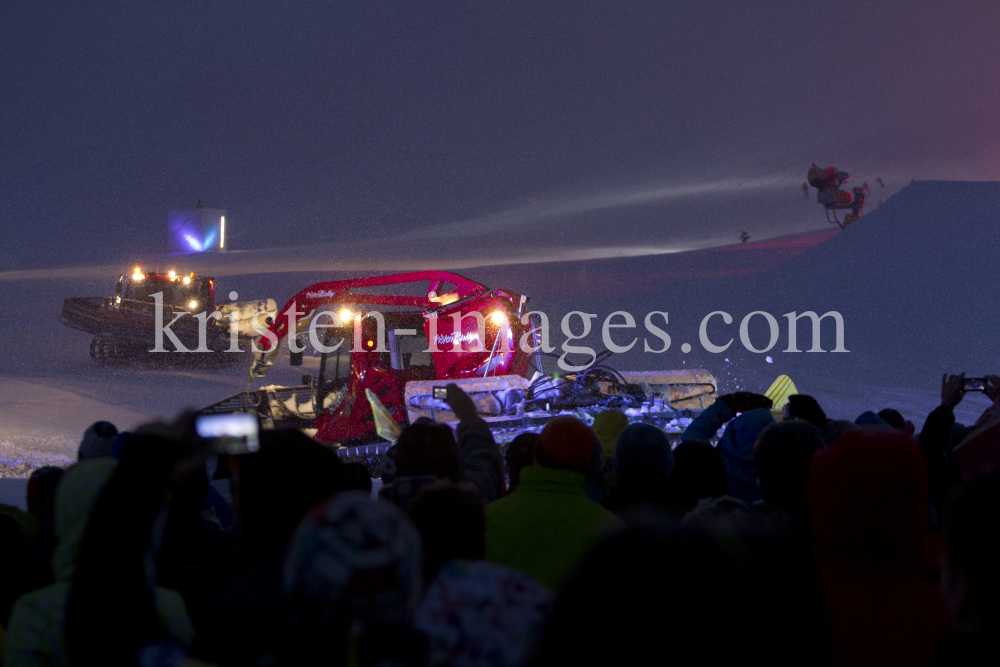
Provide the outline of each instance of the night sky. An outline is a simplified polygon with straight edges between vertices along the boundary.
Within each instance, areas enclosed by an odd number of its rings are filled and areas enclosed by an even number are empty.
[[[0,270],[112,263],[133,253],[165,250],[167,209],[204,204],[229,210],[231,246],[247,249],[328,244],[331,256],[423,253],[446,261],[452,246],[493,259],[531,254],[555,257],[577,250],[599,256],[732,243],[744,227],[754,239],[827,227],[821,208],[800,191],[809,163],[834,164],[873,186],[870,207],[913,179],[1000,180],[1000,2],[548,2],[536,3],[58,2],[6,0],[0,8]]]

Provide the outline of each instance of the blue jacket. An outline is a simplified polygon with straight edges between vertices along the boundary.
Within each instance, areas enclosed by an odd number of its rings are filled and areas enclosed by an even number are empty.
[[[760,432],[775,421],[769,410],[762,408],[749,411],[734,419],[736,415],[730,407],[721,401],[716,401],[713,405],[703,411],[689,426],[682,435],[682,440],[696,439],[710,442],[722,425],[731,420],[717,445],[717,449],[723,457],[730,495],[751,503],[763,498],[757,479],[757,472],[755,467],[753,446]]]

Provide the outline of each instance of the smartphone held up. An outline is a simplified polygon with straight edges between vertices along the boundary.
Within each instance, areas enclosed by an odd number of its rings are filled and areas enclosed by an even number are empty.
[[[985,392],[987,381],[985,377],[980,378],[964,378],[964,392]]]
[[[243,454],[255,452],[260,448],[259,437],[260,425],[256,415],[247,413],[203,415],[196,418],[195,429],[198,436],[208,441],[213,452],[219,454]]]

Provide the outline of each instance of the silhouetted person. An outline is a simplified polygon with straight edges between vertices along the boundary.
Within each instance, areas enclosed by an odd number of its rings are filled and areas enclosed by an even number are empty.
[[[824,412],[814,397],[808,395],[798,394],[794,394],[788,397],[788,400],[782,411],[784,419],[801,419],[811,424],[817,429],[821,429],[826,425],[829,420]]]
[[[29,477],[26,500],[28,512],[39,520],[39,536],[31,548],[26,584],[26,590],[33,590],[53,583],[51,559],[57,544],[54,521],[56,489],[65,472],[62,468],[47,466],[34,470]]]
[[[342,483],[342,490],[353,490],[371,493],[372,489],[372,480],[367,468],[361,463],[357,462],[351,462],[342,465],[341,469]]]
[[[408,510],[410,502],[423,487],[441,480],[457,483],[461,478],[461,454],[451,428],[446,425],[436,423],[428,419],[419,419],[403,430],[389,454],[394,464],[394,477],[385,484],[387,475],[383,474],[383,485],[379,491],[379,498],[391,502],[404,511]],[[384,459],[383,469],[388,463]]]
[[[598,444],[597,437],[585,423],[573,416],[558,416],[549,421],[540,434],[535,465],[521,469],[521,483],[515,491],[491,503],[486,508],[487,526],[487,560],[526,572],[551,589],[556,590],[564,578],[602,534],[622,526],[618,517],[586,497],[584,473]]]
[[[538,441],[538,434],[529,432],[518,434],[509,444],[505,453],[505,461],[507,465],[509,480],[508,492],[513,492],[520,483],[520,473],[522,468],[533,465]]]
[[[820,435],[825,447],[830,446],[838,438],[845,433],[858,428],[854,423],[846,420],[829,420],[820,430]]]
[[[476,414],[475,404],[463,390],[453,383],[448,383],[446,401],[460,421],[454,434],[448,426],[422,418],[404,429],[388,456],[395,468],[392,481],[380,489],[379,498],[392,502],[405,511],[414,495],[425,485],[440,479],[467,482],[475,487],[487,503],[499,497],[505,492],[503,458],[486,422]]]
[[[674,458],[668,438],[662,430],[649,424],[631,424],[619,433],[614,452],[614,470],[616,478],[616,485],[605,505],[613,511],[619,512],[638,505],[651,505],[666,506],[670,500],[670,476],[674,466]]]
[[[670,482],[673,501],[680,511],[687,513],[703,498],[717,498],[728,494],[728,488],[724,461],[721,454],[710,444],[696,440],[688,440],[681,443],[673,452],[675,462]]]
[[[475,493],[448,482],[441,482],[422,489],[411,503],[408,514],[421,536],[424,552],[424,580],[428,583],[444,564],[454,559],[479,560],[485,558],[486,544],[486,520],[482,501]]]
[[[929,498],[939,517],[943,516],[947,503],[953,492],[962,481],[961,471],[949,453],[948,447],[955,424],[954,408],[960,403],[964,396],[964,374],[943,376],[941,387],[941,404],[928,415],[918,438],[920,446],[926,461],[929,484]]]
[[[816,427],[803,420],[793,420],[773,424],[764,429],[757,438],[754,461],[763,495],[764,502],[787,512],[797,521],[804,525],[806,521],[806,491],[813,454],[824,447]]]
[[[741,549],[726,549],[727,540],[669,526],[647,523],[618,533],[596,545],[562,589],[530,665],[646,665],[654,662],[732,666],[746,664],[752,652],[753,662],[771,666],[828,665],[822,622],[814,587],[809,584],[808,569],[791,561],[779,543],[752,539],[735,539]],[[594,610],[600,610],[600,622],[595,626]]]
[[[891,408],[887,408],[878,412],[877,415],[893,428],[904,432],[906,428],[905,420],[900,412]]]
[[[0,516],[0,624],[6,626],[12,606],[17,599],[26,590],[30,547],[28,536],[24,535],[21,525],[13,515],[3,512]]]
[[[930,665],[934,647],[948,630],[948,614],[940,588],[926,581],[937,565],[931,558],[926,465],[918,447],[911,438],[887,428],[847,432],[812,459],[807,498],[812,529],[814,553],[839,665]]]
[[[762,495],[757,479],[757,473],[753,466],[753,447],[759,433],[768,425],[775,422],[770,410],[773,401],[765,396],[749,392],[736,392],[718,397],[715,402],[694,419],[682,435],[682,441],[691,439],[709,443],[724,424],[725,430],[717,445],[717,450],[722,455],[726,470],[727,482],[730,494],[749,503],[761,499]]]
[[[162,527],[157,521],[181,452],[175,443],[155,436],[132,436],[119,461],[108,457],[81,461],[68,470],[57,487],[55,503],[55,532],[59,542],[52,561],[55,583],[22,596],[15,605],[7,634],[6,660],[9,665],[67,665],[71,664],[136,665],[139,648],[152,641],[164,641],[179,646],[191,642],[195,633],[179,593],[153,586],[156,572],[148,570]],[[114,641],[109,640],[109,628],[114,628]]]
[[[85,432],[78,450],[78,459],[81,460],[106,457],[112,457],[112,442],[118,433],[117,429],[112,423],[105,421],[99,421],[92,424]]]
[[[485,561],[453,560],[442,567],[430,584],[415,613],[414,628],[426,636],[428,644],[427,667],[447,667],[459,665],[501,667],[518,667],[523,665],[554,603],[554,595],[539,582],[523,572]]]
[[[963,490],[951,508],[946,535],[946,546],[942,582],[953,625],[952,635],[940,646],[938,665],[963,665],[984,664],[987,656],[996,656],[996,641],[1000,634],[1000,571],[996,565],[1000,560],[1000,472],[972,480]]]
[[[424,638],[411,627],[422,589],[421,542],[416,530],[399,509],[387,502],[374,501],[360,492],[341,493],[318,506],[305,517],[293,536],[281,572],[280,622],[269,629],[282,632],[277,651],[259,663],[279,666],[320,665],[345,666],[390,665],[425,665],[426,647]]]
[[[255,664],[260,657],[276,650],[276,629],[281,619],[281,572],[289,541],[297,525],[312,508],[341,491],[341,464],[337,453],[296,430],[262,431],[259,451],[233,458],[234,501],[237,521],[249,565],[240,578],[219,596],[212,607],[210,619],[194,650],[197,655],[220,665]]]

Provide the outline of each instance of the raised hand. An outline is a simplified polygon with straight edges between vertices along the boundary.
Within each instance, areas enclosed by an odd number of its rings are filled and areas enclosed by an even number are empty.
[[[476,411],[475,403],[470,396],[454,383],[450,383],[446,386],[447,394],[445,401],[451,408],[453,413],[460,419],[470,414],[474,415]]]
[[[942,400],[941,404],[953,408],[957,406],[963,398],[965,393],[964,386],[965,374],[964,372],[958,375],[952,375],[944,374],[942,380],[941,394]]]
[[[984,389],[984,393],[995,403],[1000,402],[1000,376],[994,375],[988,375],[984,377],[986,381]]]
[[[742,391],[726,395],[720,396],[717,400],[721,401],[737,413],[746,412],[755,409],[762,408],[771,409],[773,406],[772,400],[764,395],[751,392]]]

